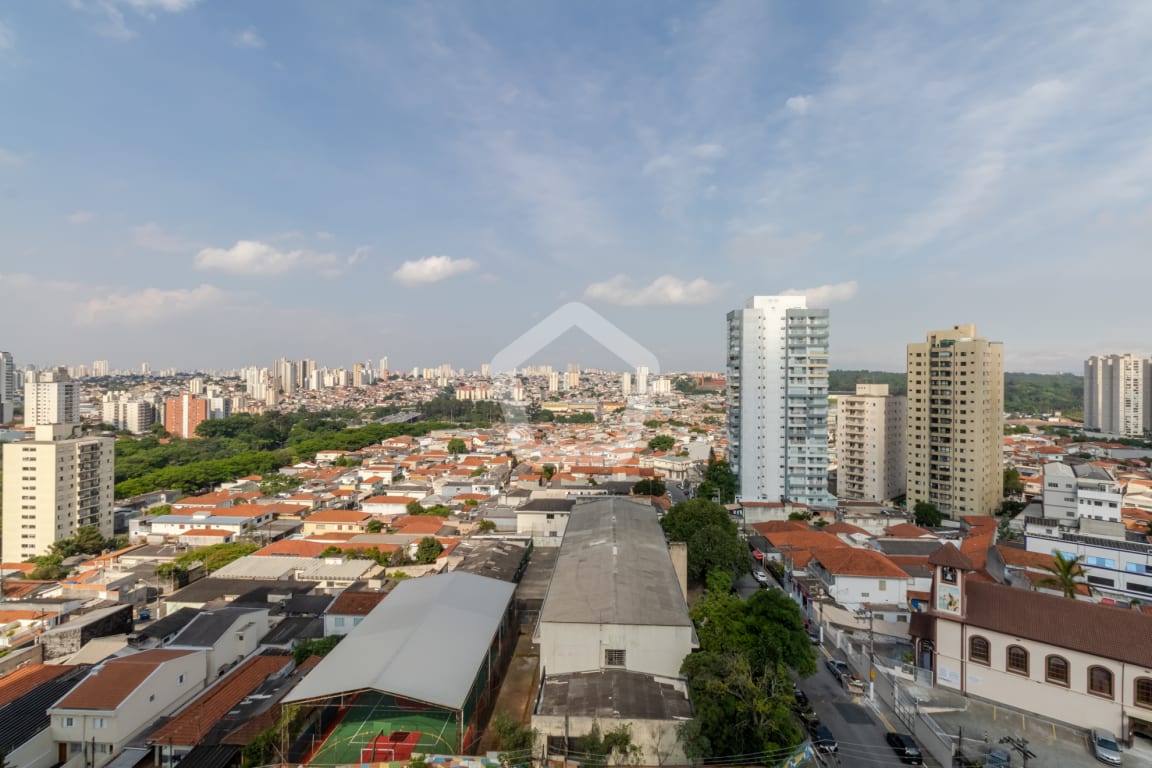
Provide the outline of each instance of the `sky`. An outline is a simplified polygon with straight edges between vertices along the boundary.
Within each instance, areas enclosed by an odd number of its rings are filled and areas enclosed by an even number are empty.
[[[255,0],[41,0],[0,6],[0,345],[24,365],[108,360],[114,367],[221,368],[308,357],[330,367],[388,355],[393,369],[448,363],[474,369],[560,307],[581,301],[653,353],[664,370],[722,370],[726,313],[752,295],[799,292],[831,312],[831,367],[903,370],[905,345],[936,329],[975,322],[981,335],[1003,342],[1009,371],[1078,371],[1089,354],[1152,353],[1152,303],[1144,299],[1152,272],[1152,4],[1137,2],[717,2],[416,2]],[[584,337],[563,353],[596,365],[594,340]]]

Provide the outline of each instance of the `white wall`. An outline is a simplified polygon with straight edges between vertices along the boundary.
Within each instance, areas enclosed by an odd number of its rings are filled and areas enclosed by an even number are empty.
[[[559,546],[566,528],[569,516],[568,512],[525,511],[519,510],[516,513],[516,534],[531,536],[544,546]]]
[[[837,575],[834,583],[826,587],[834,600],[850,610],[857,610],[866,603],[886,605],[907,606],[907,579],[894,578],[880,579],[873,577],[861,577]]]
[[[542,670],[548,675],[604,669],[605,649],[625,650],[625,669],[666,677],[679,677],[683,659],[692,651],[693,631],[691,627],[682,627],[542,622],[540,631],[541,647],[540,661]]]
[[[547,737],[577,737],[589,734],[594,723],[598,723],[601,733],[613,730],[625,723],[629,728],[632,744],[642,750],[635,764],[651,766],[680,766],[689,764],[677,737],[677,728],[684,721],[637,719],[550,716],[533,715],[531,726],[537,733],[534,754],[541,754],[545,748]]]

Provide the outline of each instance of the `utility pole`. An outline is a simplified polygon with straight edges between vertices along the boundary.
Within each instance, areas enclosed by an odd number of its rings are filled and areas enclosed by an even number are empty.
[[[1035,753],[1028,749],[1028,740],[1021,737],[1011,737],[1007,736],[1000,739],[999,743],[1008,745],[1022,756],[1023,767],[1027,768],[1029,759],[1036,757]]]

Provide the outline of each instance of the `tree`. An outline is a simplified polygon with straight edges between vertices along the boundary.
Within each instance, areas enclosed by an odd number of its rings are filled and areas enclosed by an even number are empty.
[[[658,435],[649,440],[647,444],[650,450],[660,452],[665,452],[671,450],[675,444],[675,439],[669,435]]]
[[[381,520],[372,520],[367,525],[365,529],[367,533],[374,534],[379,533],[385,528]]]
[[[1044,569],[1053,575],[1042,579],[1036,582],[1040,585],[1059,589],[1066,598],[1075,599],[1080,587],[1086,584],[1086,575],[1080,556],[1065,557],[1061,551],[1055,551],[1053,564],[1044,566]]]
[[[577,738],[576,750],[582,754],[581,764],[590,768],[602,768],[612,762],[612,764],[637,764],[641,753],[640,748],[632,743],[630,724],[623,723],[608,731],[601,731],[598,721],[593,721],[590,731],[587,735]]]
[[[415,557],[416,564],[430,564],[435,562],[444,549],[443,545],[434,537],[428,536],[421,539],[417,546]]]
[[[737,532],[736,526],[726,509],[720,505],[702,498],[697,498],[673,506],[661,520],[661,525],[671,541],[687,542],[695,532],[709,525],[718,525],[727,528],[734,538]]]
[[[467,452],[467,447],[465,441],[460,438],[453,438],[448,441],[447,448],[448,452],[453,455],[459,455]]]
[[[483,519],[478,521],[477,526],[477,530],[482,533],[488,533],[496,529],[496,524],[493,520]]]
[[[710,525],[697,530],[687,541],[687,555],[688,575],[691,580],[699,583],[710,571],[719,570],[735,576],[748,571],[748,551],[744,543],[725,526]]]
[[[666,486],[662,481],[655,479],[645,479],[639,481],[633,486],[632,491],[633,495],[662,496],[666,493]]]
[[[343,639],[344,635],[330,635],[322,638],[303,640],[293,649],[293,654],[296,664],[301,664],[308,658],[312,656],[324,657]]]
[[[716,499],[721,504],[733,503],[738,487],[738,479],[727,461],[711,458],[704,473],[704,480],[697,489],[697,496],[707,499],[712,499],[714,495]]]
[[[914,521],[916,525],[927,527],[937,527],[941,525],[943,519],[943,515],[936,506],[928,502],[921,501],[914,504]]]
[[[542,473],[545,481],[550,481],[556,472],[556,466],[550,463],[545,463],[542,468]]]
[[[1010,469],[1005,469],[1003,475],[1003,496],[1014,496],[1023,494],[1025,488],[1025,484],[1021,478],[1018,470],[1014,468]]]
[[[421,515],[425,514],[424,507],[416,500],[411,500],[406,505],[406,512],[410,515]]]
[[[506,762],[515,765],[527,762],[527,758],[533,749],[536,733],[519,721],[499,711],[493,715],[489,722],[488,728],[495,748],[500,754],[502,764]]]

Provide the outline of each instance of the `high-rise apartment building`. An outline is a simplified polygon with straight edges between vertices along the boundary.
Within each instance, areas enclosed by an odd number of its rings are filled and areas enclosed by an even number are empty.
[[[93,362],[92,369],[92,375],[96,377],[105,377],[109,375],[109,364],[107,360],[97,360]]]
[[[827,403],[829,314],[827,309],[809,309],[804,296],[758,296],[749,299],[744,307],[728,313],[728,431],[730,463],[739,477],[740,501],[788,501],[824,506],[836,503],[828,488],[828,458]]]
[[[639,395],[644,395],[648,393],[648,383],[649,369],[645,366],[639,366],[636,370],[635,387],[634,392]]]
[[[626,372],[621,375],[621,380],[620,380],[622,395],[627,396],[632,393],[632,373]]]
[[[1139,358],[1132,354],[1117,354],[1106,356],[1093,356],[1084,363],[1084,426],[1089,429],[1129,437],[1141,437],[1152,428],[1152,391],[1148,388],[1152,380],[1152,361]]]
[[[200,423],[210,418],[209,401],[189,394],[184,394],[178,397],[168,398],[165,402],[165,409],[164,422],[166,431],[171,435],[186,438],[196,438],[196,429]]]
[[[1004,392],[1003,344],[977,337],[976,326],[970,324],[928,333],[926,341],[907,345],[907,374],[906,491],[909,510],[918,502],[930,502],[947,517],[956,518],[963,515],[991,515],[998,511],[1003,494],[1002,451]]]
[[[113,534],[114,439],[106,437],[73,437],[78,431],[75,424],[37,425],[34,439],[4,444],[3,449],[3,545],[0,554],[5,562],[21,562],[47,553],[52,542],[73,536],[79,527],[95,524],[106,538]]]
[[[36,426],[58,424],[75,424],[80,422],[80,384],[69,376],[63,368],[29,373],[25,384],[24,423],[28,426]]]
[[[0,351],[0,424],[9,422],[13,419],[14,403],[17,392],[15,366],[13,356],[8,352]]]
[[[881,502],[903,495],[905,488],[905,439],[907,404],[906,397],[890,395],[887,384],[857,384],[855,395],[841,395],[837,397],[836,451],[838,460],[837,483],[837,497],[845,500]]]
[[[111,392],[104,395],[102,402],[102,422],[113,426],[118,430],[124,430],[137,434],[141,434],[149,430],[156,419],[156,405],[151,401],[123,393]]]

